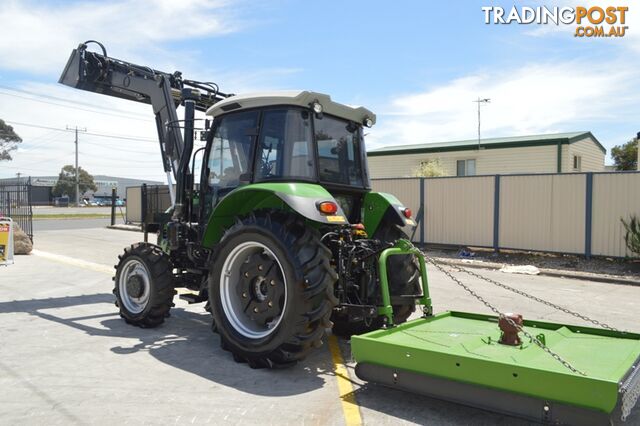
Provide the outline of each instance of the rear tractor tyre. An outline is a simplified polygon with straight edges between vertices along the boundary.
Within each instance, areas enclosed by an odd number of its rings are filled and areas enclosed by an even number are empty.
[[[119,309],[121,317],[129,324],[145,328],[150,328],[158,326],[163,323],[173,305],[173,297],[176,293],[173,283],[173,267],[169,256],[157,246],[145,243],[136,243],[125,249],[124,254],[119,256],[120,262],[115,266],[116,272],[114,279],[115,284],[113,292],[116,297],[116,305]]]
[[[329,319],[331,312],[337,301],[333,294],[333,285],[338,277],[330,265],[331,251],[321,243],[317,232],[307,226],[303,220],[290,213],[262,210],[237,220],[236,224],[226,231],[216,249],[209,277],[209,295],[215,329],[220,336],[223,349],[230,351],[236,361],[246,362],[253,368],[267,367],[272,368],[291,365],[305,357],[312,349],[321,345],[325,329],[331,326]]]

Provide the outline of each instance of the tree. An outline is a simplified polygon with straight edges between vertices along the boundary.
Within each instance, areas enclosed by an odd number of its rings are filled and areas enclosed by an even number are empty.
[[[52,191],[53,196],[67,196],[73,201],[76,197],[76,171],[74,166],[70,165],[65,165],[61,170],[57,182]],[[87,190],[97,191],[97,188],[94,182],[93,176],[91,175],[81,167],[79,167],[79,184],[80,194],[84,194]]]
[[[12,160],[10,152],[17,149],[17,144],[21,143],[22,141],[21,137],[16,134],[12,126],[8,125],[0,118],[0,161],[6,160],[8,161]]]
[[[611,153],[615,165],[617,170],[637,170],[638,146],[638,138],[636,137],[624,144],[612,148]]]
[[[444,176],[445,172],[440,159],[431,159],[433,160],[422,161],[420,165],[413,170],[413,176],[418,177],[433,177]]]
[[[621,221],[626,231],[624,239],[629,250],[639,255],[640,255],[640,220],[635,216],[631,216],[629,222],[626,222],[623,218]]]

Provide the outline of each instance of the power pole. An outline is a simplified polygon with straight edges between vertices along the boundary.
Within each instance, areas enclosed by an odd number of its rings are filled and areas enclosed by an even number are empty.
[[[75,128],[66,127],[67,130],[75,130],[75,174],[76,192],[76,206],[80,208],[79,193],[79,176],[78,153],[78,132],[85,132],[88,130],[85,128],[79,128],[76,124]]]
[[[480,149],[481,145],[481,104],[486,104],[490,102],[490,98],[482,98],[478,97],[478,99],[473,101],[473,102],[477,103],[478,126],[478,149]]]

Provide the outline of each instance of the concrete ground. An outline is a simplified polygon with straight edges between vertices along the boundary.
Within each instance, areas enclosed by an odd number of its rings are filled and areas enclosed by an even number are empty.
[[[229,353],[220,349],[218,336],[210,332],[210,315],[199,305],[188,305],[179,299],[165,325],[155,329],[140,329],[126,325],[118,316],[111,293],[113,266],[124,246],[141,239],[141,233],[102,229],[38,230],[34,255],[17,257],[15,264],[0,270],[0,424],[191,424],[214,423],[249,424],[416,424],[523,425],[528,423],[512,418],[363,383],[354,376],[348,341],[339,341],[339,349],[346,362],[346,369],[336,368],[328,344],[294,368],[276,371],[250,369],[247,365],[235,363]],[[511,275],[493,271],[475,270],[482,274],[556,302],[620,328],[640,331],[636,315],[640,305],[640,287],[629,286],[538,276]],[[573,318],[461,274],[467,283],[503,310],[524,313],[525,317],[577,323]],[[491,312],[438,272],[430,269],[430,288],[436,311],[451,310]],[[639,425],[640,419],[637,410],[626,424]]]

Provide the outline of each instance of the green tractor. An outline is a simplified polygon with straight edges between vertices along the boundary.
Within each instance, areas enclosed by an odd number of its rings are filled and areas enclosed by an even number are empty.
[[[408,208],[390,194],[372,192],[368,173],[363,128],[374,125],[376,117],[371,111],[336,103],[327,95],[306,91],[275,92],[243,96],[223,94],[214,83],[198,82],[108,57],[101,44],[102,53],[88,52],[86,42],[73,51],[59,82],[84,90],[151,104],[155,113],[162,157],[171,189],[173,176],[177,182],[171,210],[144,228],[158,234],[157,244],[140,243],[126,249],[116,268],[114,293],[121,316],[130,324],[142,327],[156,327],[163,323],[173,305],[176,288],[184,287],[195,293],[185,296],[192,302],[205,302],[213,317],[213,327],[235,359],[259,368],[292,364],[304,358],[314,348],[321,345],[326,328],[342,335],[358,334],[407,321],[422,296],[420,264],[414,254],[396,255],[386,260],[390,289],[387,302],[382,300],[379,254],[407,238],[416,225]],[[195,111],[207,113],[206,146],[193,153]],[[184,120],[179,120],[175,109],[184,105]],[[195,177],[193,170],[200,168],[201,174]],[[390,312],[382,302],[393,305]]]
[[[192,302],[205,302],[223,347],[251,367],[275,367],[295,364],[321,343],[326,329],[332,327],[335,334],[352,335],[351,352],[357,363],[355,374],[363,380],[551,424],[605,424],[629,418],[640,395],[640,335],[620,330],[472,272],[457,268],[498,286],[593,323],[597,328],[524,320],[521,315],[503,313],[450,272],[412,246],[407,238],[416,226],[410,211],[392,195],[371,191],[362,130],[375,124],[375,115],[368,110],[337,104],[324,94],[302,91],[237,96],[220,92],[214,83],[198,82],[108,57],[102,44],[100,53],[88,52],[86,42],[73,51],[59,82],[84,90],[153,105],[161,152],[173,206],[143,227],[158,234],[157,244],[138,243],[125,250],[116,269],[114,292],[121,316],[132,325],[153,328],[163,323],[172,306],[177,287],[193,292],[182,296]],[[433,316],[426,274],[426,260],[497,315],[446,312]],[[195,111],[205,112],[206,146],[194,151]],[[420,304],[424,315],[411,321],[405,321],[415,310]],[[184,105],[184,119],[179,119],[176,110]]]

